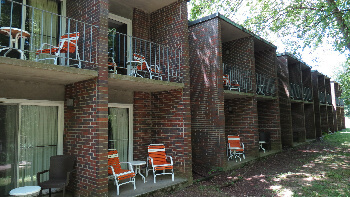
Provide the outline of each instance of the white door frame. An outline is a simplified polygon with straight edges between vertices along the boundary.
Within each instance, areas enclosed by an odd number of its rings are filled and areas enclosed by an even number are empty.
[[[131,61],[132,55],[132,45],[131,41],[132,35],[132,20],[130,19],[125,18],[111,13],[109,13],[108,18],[125,24],[127,25],[127,53],[127,60],[130,61]]]
[[[115,108],[125,108],[129,109],[129,142],[129,147],[128,151],[129,153],[128,157],[128,161],[133,161],[133,104],[129,104],[113,103],[108,103],[108,107]]]

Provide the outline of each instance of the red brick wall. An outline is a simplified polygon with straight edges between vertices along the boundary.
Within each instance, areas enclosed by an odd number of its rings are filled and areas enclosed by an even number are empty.
[[[319,89],[318,82],[318,75],[316,72],[312,72],[312,78],[313,92],[314,110],[315,118],[315,122],[316,138],[318,138],[322,136],[321,127],[320,107],[319,95],[318,94]]]
[[[293,141],[296,142],[305,142],[306,138],[305,125],[304,104],[302,103],[293,103],[291,104],[292,118],[293,138]]]
[[[269,133],[271,138],[271,143],[272,149],[281,149],[281,137],[280,118],[279,103],[278,99],[275,99],[271,100],[258,100],[257,106],[258,110],[258,122],[259,132],[262,132]]]
[[[274,49],[270,49],[268,50],[264,50],[256,52],[255,53],[255,72],[269,77],[276,78],[277,78],[276,61],[276,50]],[[277,86],[277,81],[276,84]]]
[[[257,101],[255,97],[247,97],[245,98],[229,99],[225,99],[225,135],[239,135],[242,141],[245,145],[245,150],[246,154],[256,156],[258,155],[258,142],[259,138],[258,127],[258,120]]]
[[[327,115],[328,127],[329,131],[334,132],[336,131],[334,127],[334,113],[333,106],[331,105],[327,105]]]
[[[223,84],[222,58],[220,23],[219,18],[215,18],[189,27],[190,59],[191,96],[192,132],[193,166],[194,170],[198,167],[210,168],[215,167],[223,167],[226,163],[226,147],[225,126],[224,105]]]
[[[133,30],[134,36],[151,40],[151,41],[173,47],[182,48],[181,74],[183,78],[184,88],[179,90],[166,91],[153,93],[135,92],[134,97],[134,159],[146,160],[147,154],[147,146],[151,143],[164,143],[168,154],[173,157],[175,170],[188,178],[192,178],[192,158],[191,135],[190,97],[189,60],[188,28],[187,11],[187,5],[185,1],[179,1],[168,6],[166,6],[152,13],[148,14],[138,9],[134,9]]]
[[[98,47],[94,51],[98,58],[97,61],[100,65],[86,65],[85,68],[98,70],[98,77],[94,79],[80,82],[66,86],[66,99],[74,99],[74,104],[73,108],[65,107],[65,123],[64,146],[64,153],[73,155],[77,157],[76,175],[74,181],[75,196],[104,196],[108,194],[107,165],[108,126],[108,86],[107,51],[107,32],[108,0],[88,1],[76,0],[78,1],[67,1],[67,16],[100,26],[94,33],[94,41],[98,41]],[[94,47],[97,43],[92,43]]]
[[[329,129],[328,124],[328,115],[327,106],[323,104],[324,105],[320,105],[320,117],[321,127],[321,131],[324,135],[324,133],[328,133]]]
[[[238,39],[233,41],[222,43],[222,60],[224,64],[228,67],[234,66],[238,68],[243,70],[247,70],[251,71],[252,90],[248,91],[250,93],[255,93],[256,87],[255,65],[254,50],[254,42],[252,37],[248,37],[246,38]]]
[[[316,137],[315,120],[314,108],[314,104],[306,104],[305,102],[304,107],[305,120],[306,138],[309,139],[315,139]]]
[[[293,145],[293,139],[292,124],[291,111],[290,92],[288,62],[287,58],[283,56],[277,57],[278,88],[279,101],[280,115],[281,134],[282,146],[286,146],[289,147]]]

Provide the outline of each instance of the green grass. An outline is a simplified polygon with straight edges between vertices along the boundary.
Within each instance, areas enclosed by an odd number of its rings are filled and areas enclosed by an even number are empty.
[[[325,176],[321,176],[311,181],[301,182],[301,185],[293,191],[293,196],[330,196],[334,197],[341,196],[350,196],[350,131],[349,129],[344,132],[338,132],[334,134],[330,135],[326,135],[324,138],[324,143],[328,144],[329,146],[321,151],[319,156],[314,160],[309,162],[317,163],[314,169],[310,170],[311,176],[316,176],[317,173],[323,172]]]

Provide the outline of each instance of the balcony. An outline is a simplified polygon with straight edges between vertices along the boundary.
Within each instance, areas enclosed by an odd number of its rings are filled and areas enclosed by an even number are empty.
[[[256,73],[256,83],[257,87],[256,92],[258,95],[273,96],[275,96],[276,91],[275,82],[275,78],[270,77],[259,73]]]
[[[1,14],[1,24],[0,33],[2,34],[0,38],[0,55],[20,59],[71,67],[83,68],[98,64],[96,52],[97,50],[97,40],[98,26],[94,25],[71,18],[58,14],[48,10],[41,9],[25,4],[10,0],[0,4]]]
[[[290,98],[294,100],[301,100],[303,99],[302,86],[298,84],[290,83]]]
[[[182,48],[174,48],[131,36],[118,32],[114,29],[111,29],[109,33],[108,42],[109,72],[113,74],[118,74],[149,79],[171,82],[182,83],[183,79],[181,72],[182,60]]]
[[[326,98],[325,93],[324,93],[321,91],[319,91],[319,100],[321,104],[326,104]]]
[[[224,84],[224,89],[228,90],[232,90],[240,92],[244,92],[247,93],[252,91],[252,76],[251,71],[238,68],[238,66],[231,66],[227,64],[223,64],[224,70],[223,82]]]
[[[326,100],[327,104],[331,105],[332,103],[332,98],[331,94],[327,94],[326,96]]]
[[[304,101],[308,101],[311,102],[313,100],[312,95],[312,89],[307,87],[304,87],[303,90],[303,99]]]

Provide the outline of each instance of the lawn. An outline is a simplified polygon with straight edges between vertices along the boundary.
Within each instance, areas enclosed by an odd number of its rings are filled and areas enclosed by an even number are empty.
[[[205,181],[194,181],[194,185],[172,194],[169,196],[333,196],[350,196],[350,129],[324,136],[322,140],[297,147],[285,150],[283,152],[268,156],[253,163],[236,170],[228,172],[224,172]]]

